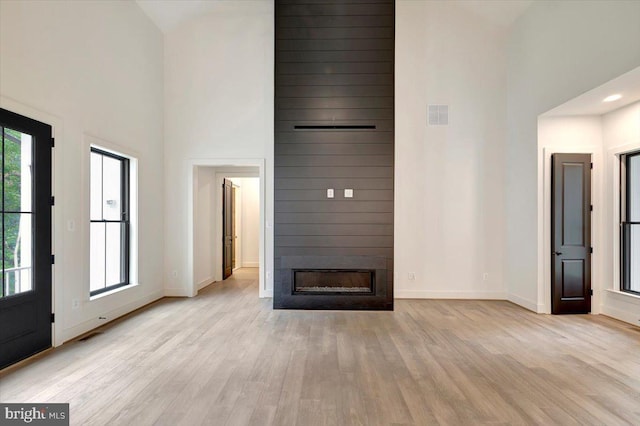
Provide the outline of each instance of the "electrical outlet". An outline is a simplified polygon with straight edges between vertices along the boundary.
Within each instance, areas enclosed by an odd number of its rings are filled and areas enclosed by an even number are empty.
[[[72,302],[72,309],[78,309],[80,304],[78,299],[73,299]]]
[[[415,281],[416,278],[415,273],[411,272],[409,272],[408,275],[408,280],[411,281]]]
[[[483,272],[482,279],[483,281],[487,281],[489,277],[489,275],[486,271],[484,274]]]
[[[177,270],[173,270],[171,274],[172,276],[172,278],[176,278],[178,277],[178,273]]]

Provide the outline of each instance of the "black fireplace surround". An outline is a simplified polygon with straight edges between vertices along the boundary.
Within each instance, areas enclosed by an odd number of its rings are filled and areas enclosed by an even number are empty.
[[[320,309],[393,310],[394,144],[394,0],[275,0],[274,229],[274,309]]]
[[[281,258],[280,272],[282,273],[278,296],[273,298],[278,304],[275,308],[284,307],[298,309],[391,309],[393,305],[392,288],[388,285],[390,270],[389,260],[380,257],[358,256],[286,256]]]

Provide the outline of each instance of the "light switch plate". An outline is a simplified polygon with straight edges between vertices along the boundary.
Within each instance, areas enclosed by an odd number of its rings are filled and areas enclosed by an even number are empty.
[[[327,189],[327,198],[334,198],[334,189]]]
[[[353,189],[345,189],[344,192],[344,197],[347,198],[353,198]]]

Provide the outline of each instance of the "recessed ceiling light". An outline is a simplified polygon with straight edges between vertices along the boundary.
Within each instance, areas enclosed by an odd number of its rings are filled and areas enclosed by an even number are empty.
[[[602,101],[605,102],[611,102],[616,101],[622,98],[622,95],[620,94],[614,94],[607,97]]]

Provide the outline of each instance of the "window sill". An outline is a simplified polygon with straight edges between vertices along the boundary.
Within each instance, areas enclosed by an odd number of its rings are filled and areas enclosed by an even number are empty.
[[[640,295],[638,295],[613,289],[608,289],[605,291],[615,294],[625,297],[626,297],[640,301]]]
[[[90,296],[89,300],[92,301],[121,292],[139,286],[139,283],[135,283],[124,286],[102,293],[98,294],[94,296]]]

